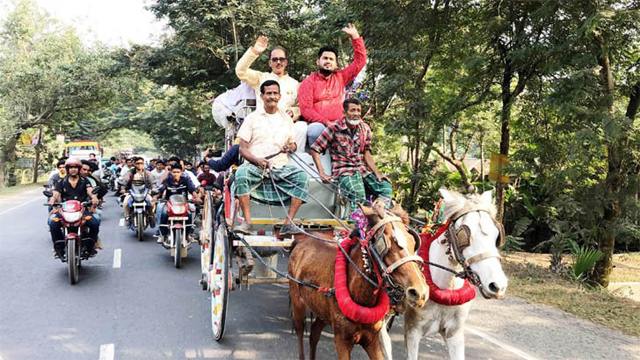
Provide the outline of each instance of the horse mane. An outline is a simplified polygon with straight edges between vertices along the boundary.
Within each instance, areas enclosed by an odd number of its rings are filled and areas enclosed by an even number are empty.
[[[479,210],[488,212],[495,219],[497,212],[493,203],[487,203],[483,201],[481,195],[476,193],[464,195],[454,191],[448,191],[453,198],[453,201],[446,202],[445,206],[444,215],[445,218],[454,218],[461,214],[473,211]]]
[[[400,217],[405,225],[408,225],[410,222],[408,213],[399,205],[398,205],[393,208],[389,210],[393,215]]]

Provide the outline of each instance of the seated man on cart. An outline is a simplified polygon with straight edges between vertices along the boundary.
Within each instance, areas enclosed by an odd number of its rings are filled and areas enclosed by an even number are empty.
[[[361,118],[361,104],[358,99],[352,98],[343,101],[343,109],[346,115],[342,119],[328,126],[319,137],[316,142],[310,145],[311,153],[319,174],[323,181],[327,182],[336,179],[340,188],[345,192],[345,196],[352,202],[352,211],[356,209],[356,204],[362,200],[371,197],[375,200],[379,198],[384,201],[391,201],[392,187],[389,179],[378,171],[371,153],[371,146],[372,132],[370,128]],[[320,153],[323,153],[326,149],[330,150],[332,161],[332,175],[327,175],[321,166]]]
[[[260,85],[260,96],[264,104],[263,108],[257,109],[246,118],[240,128],[237,135],[240,140],[240,154],[246,161],[236,170],[236,193],[245,221],[235,227],[234,232],[249,235],[253,232],[250,208],[250,196],[260,201],[275,203],[291,199],[287,215],[279,235],[293,235],[302,232],[291,221],[295,216],[300,206],[307,200],[308,182],[308,175],[294,166],[287,165],[288,159],[287,153],[296,151],[295,132],[292,119],[283,110],[278,108],[278,102],[281,96],[279,83],[274,80],[268,80]]]

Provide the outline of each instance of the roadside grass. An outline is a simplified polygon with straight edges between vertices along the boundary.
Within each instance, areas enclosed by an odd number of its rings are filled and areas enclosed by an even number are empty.
[[[640,282],[640,252],[616,254],[614,256],[614,263],[615,267],[610,280],[612,282]]]
[[[610,279],[611,283],[620,282],[640,282],[640,252],[634,252],[630,253],[615,254],[613,255],[614,267]],[[548,268],[551,255],[540,253],[512,252],[507,255],[507,260],[511,262],[527,262],[544,268]],[[566,255],[564,259],[565,265],[571,265],[571,255]]]
[[[14,195],[30,190],[41,187],[43,186],[44,182],[40,182],[36,183],[33,183],[17,185],[16,186],[0,188],[0,198],[6,197]]]
[[[584,319],[621,331],[630,335],[640,336],[640,303],[624,298],[612,295],[605,290],[589,289],[560,275],[553,274],[545,267],[526,261],[522,262],[517,260],[511,262],[508,255],[503,265],[509,279],[509,285],[508,294],[516,296],[535,303],[554,306]]]

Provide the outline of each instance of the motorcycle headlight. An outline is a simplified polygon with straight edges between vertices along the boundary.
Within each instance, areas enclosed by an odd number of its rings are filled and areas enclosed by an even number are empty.
[[[65,221],[69,223],[74,223],[78,221],[79,221],[83,214],[82,212],[63,212],[62,215]]]
[[[173,214],[180,215],[185,213],[186,212],[186,208],[185,205],[181,204],[179,205],[173,205],[171,209]]]
[[[134,194],[133,197],[135,202],[142,202],[144,201],[146,196],[143,194]]]

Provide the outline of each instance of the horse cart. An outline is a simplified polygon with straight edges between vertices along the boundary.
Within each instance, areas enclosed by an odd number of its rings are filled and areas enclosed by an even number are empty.
[[[201,281],[202,289],[210,293],[211,303],[211,323],[213,336],[217,341],[223,338],[231,292],[244,287],[248,289],[253,284],[288,283],[289,279],[273,271],[278,267],[278,261],[285,258],[295,239],[303,237],[310,232],[334,235],[340,223],[337,219],[345,217],[346,205],[341,199],[340,194],[322,182],[314,173],[315,166],[310,155],[305,153],[299,153],[289,157],[289,164],[311,174],[309,181],[309,201],[301,207],[296,215],[295,222],[304,232],[299,235],[283,237],[278,234],[287,214],[287,202],[265,203],[251,198],[251,213],[253,221],[254,236],[233,233],[234,226],[243,221],[243,215],[235,196],[233,184],[235,169],[229,169],[224,174],[224,185],[221,192],[207,191],[204,199],[200,239],[201,245]],[[245,116],[255,108],[255,101],[244,99],[236,107],[225,128],[226,146],[227,150],[234,144],[235,136]],[[326,172],[331,170],[330,158],[328,153],[321,158]]]

